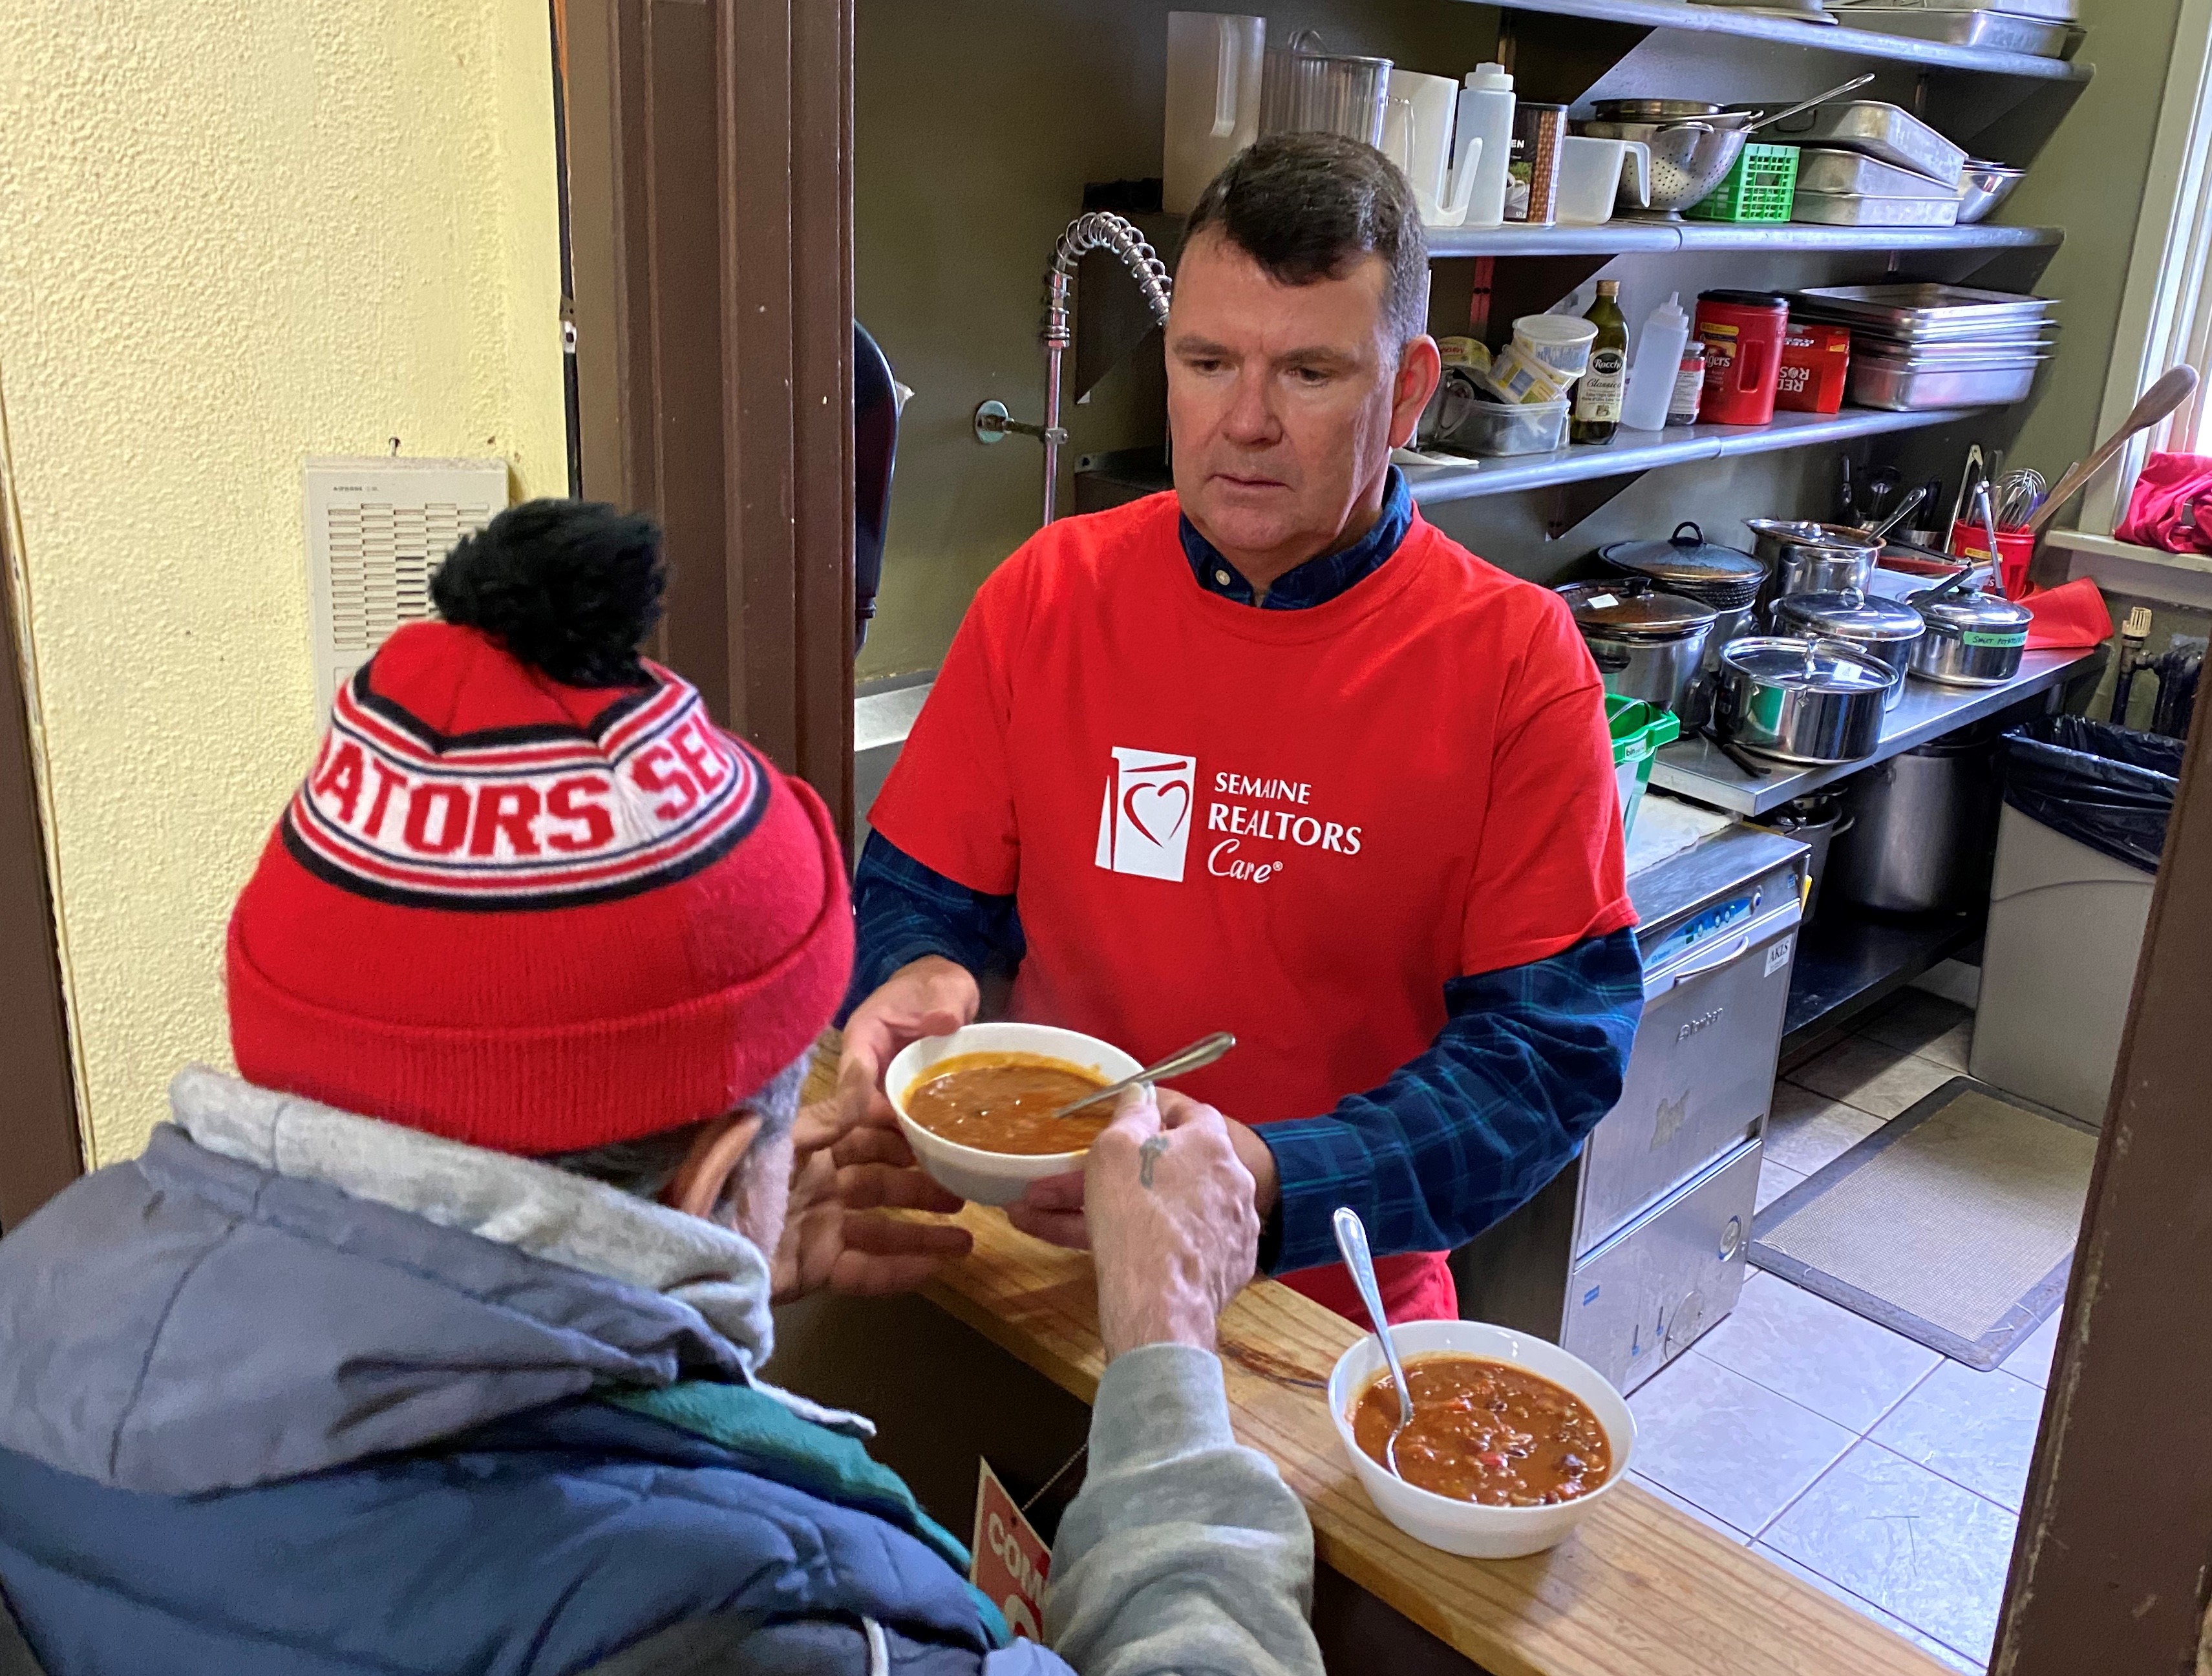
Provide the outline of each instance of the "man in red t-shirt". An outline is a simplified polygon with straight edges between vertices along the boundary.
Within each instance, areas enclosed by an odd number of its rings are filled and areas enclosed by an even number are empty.
[[[1410,189],[1381,154],[1350,140],[1311,134],[1266,138],[1231,162],[1190,215],[1166,339],[1176,492],[1046,526],[979,591],[872,819],[856,885],[860,950],[846,1039],[843,1096],[874,1114],[848,1156],[902,1154],[879,1080],[900,1046],[974,1018],[985,976],[1011,975],[1013,1015],[1088,1031],[1149,1062],[1213,1029],[1232,1030],[1238,1048],[1161,1099],[1169,1133],[1201,1102],[1227,1114],[1263,1220],[1262,1266],[1347,1315],[1358,1305],[1333,1245],[1330,1213],[1349,1204],[1366,1220],[1394,1318],[1457,1315],[1444,1255],[1540,1188],[1617,1099],[1642,994],[1600,678],[1560,600],[1486,564],[1422,519],[1389,454],[1408,440],[1439,376],[1437,347],[1424,332],[1427,257]],[[1018,1227],[1066,1243],[1084,1239],[1079,1175],[1039,1184],[1008,1212]]]

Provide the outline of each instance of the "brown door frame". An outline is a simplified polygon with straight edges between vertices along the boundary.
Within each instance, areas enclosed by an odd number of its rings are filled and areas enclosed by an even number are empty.
[[[0,501],[0,1067],[5,1067],[9,1087],[0,1100],[0,1233],[14,1226],[83,1171],[81,1132],[41,815],[37,793],[24,659],[18,637],[9,509]]]
[[[566,98],[582,478],[586,494],[654,510],[666,528],[672,578],[659,654],[699,685],[720,719],[813,784],[846,832],[852,806],[852,0],[564,0]]]
[[[2212,732],[2200,711],[2191,731],[2098,1152],[2013,1559],[1991,1676],[2179,1676],[2201,1668],[2212,1566],[2212,1337],[2203,1318],[2208,1282],[2212,1282],[2212,1084],[2203,1055],[2212,1038]]]

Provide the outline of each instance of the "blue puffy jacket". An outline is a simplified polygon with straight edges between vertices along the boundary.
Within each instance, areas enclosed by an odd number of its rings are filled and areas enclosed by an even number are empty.
[[[875,1671],[998,1676],[1066,1668],[1028,1643],[999,1652],[1004,1629],[964,1582],[953,1544],[859,1445],[749,1384],[734,1348],[686,1303],[378,1203],[216,1154],[165,1126],[143,1157],[82,1180],[0,1242],[0,1589],[47,1676],[564,1675],[568,1673]]]

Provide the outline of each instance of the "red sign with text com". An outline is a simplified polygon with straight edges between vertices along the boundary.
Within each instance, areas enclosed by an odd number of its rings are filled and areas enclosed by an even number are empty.
[[[1051,1553],[986,1461],[981,1460],[969,1580],[999,1606],[1014,1633],[1041,1641],[1043,1592],[1050,1565]]]

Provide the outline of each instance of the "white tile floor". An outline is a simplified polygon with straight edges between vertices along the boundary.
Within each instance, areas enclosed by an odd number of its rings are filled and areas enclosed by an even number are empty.
[[[1780,1278],[1753,1270],[1735,1312],[1629,1400],[1640,1429],[1634,1477],[1692,1514],[1891,1628],[1954,1668],[1979,1676],[1988,1660],[2057,1330],[2055,1313],[1996,1370],[1978,1373]],[[1947,1000],[1912,992],[1849,1040],[1797,1069],[1778,1087],[1758,1198],[1762,1206],[1964,1069],[1971,1014]]]

